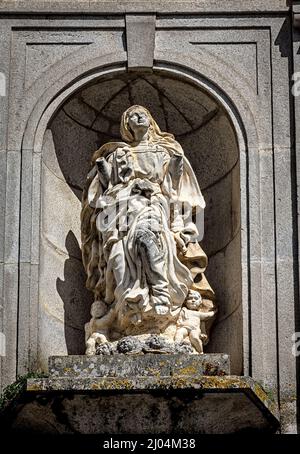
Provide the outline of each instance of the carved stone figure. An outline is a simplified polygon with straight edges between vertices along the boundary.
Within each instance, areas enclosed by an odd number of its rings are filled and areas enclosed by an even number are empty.
[[[207,343],[210,326],[216,312],[213,292],[204,275],[207,264],[207,258],[197,241],[198,233],[194,218],[206,206],[193,171],[180,145],[170,133],[162,132],[148,110],[141,106],[132,106],[122,114],[120,130],[123,142],[107,143],[94,153],[91,168],[83,194],[81,220],[83,262],[87,275],[87,288],[93,291],[95,298],[91,312],[92,318],[85,326],[87,354],[112,353],[116,345],[127,345],[128,351],[134,352],[137,344],[145,353],[150,340],[156,334],[157,352],[171,349],[186,351],[203,353],[202,342]],[[131,336],[126,344],[126,336]]]
[[[175,341],[181,343],[184,339],[189,338],[190,343],[195,349],[199,353],[203,353],[203,341],[207,341],[207,335],[201,332],[201,321],[205,321],[208,320],[214,316],[214,311],[203,312],[200,310],[201,304],[201,297],[200,293],[196,291],[190,290],[186,298],[185,302],[185,306],[181,309],[177,323],[177,329],[175,337]]]

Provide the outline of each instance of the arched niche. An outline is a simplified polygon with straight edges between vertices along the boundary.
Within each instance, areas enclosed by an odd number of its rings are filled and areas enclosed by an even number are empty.
[[[240,185],[239,150],[234,127],[224,107],[208,93],[183,78],[160,72],[130,74],[126,73],[102,77],[92,81],[70,96],[59,108],[51,119],[44,137],[42,156],[42,209],[40,255],[39,363],[43,368],[49,355],[84,353],[84,324],[89,318],[89,308],[93,297],[84,287],[85,276],[81,262],[80,247],[80,201],[82,188],[87,174],[92,153],[105,142],[119,139],[119,125],[122,112],[132,104],[141,104],[148,108],[162,129],[173,133],[182,146],[195,172],[206,201],[205,220],[205,232],[202,245],[209,258],[207,277],[215,291],[219,310],[210,343],[206,348],[206,352],[223,352],[231,354],[232,372],[241,375],[243,367],[243,320],[242,307]]]

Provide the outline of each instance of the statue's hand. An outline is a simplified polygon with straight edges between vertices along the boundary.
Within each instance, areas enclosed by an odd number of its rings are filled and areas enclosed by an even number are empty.
[[[182,237],[180,232],[176,232],[175,234],[174,232],[174,238],[176,242],[176,244],[179,250],[184,254],[188,251],[187,250],[186,244],[183,238]]]
[[[185,245],[187,245],[191,240],[191,235],[185,231],[181,231],[180,234],[181,239],[183,240]]]
[[[109,165],[105,159],[106,158],[101,157],[96,160],[96,164],[99,178],[102,184],[106,187],[109,185],[111,170]]]

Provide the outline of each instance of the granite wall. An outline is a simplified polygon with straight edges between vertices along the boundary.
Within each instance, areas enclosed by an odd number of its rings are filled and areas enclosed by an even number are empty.
[[[6,338],[6,355],[2,359],[2,385],[12,382],[16,376],[44,365],[47,356],[52,353],[79,352],[83,344],[82,322],[88,317],[90,296],[83,288],[84,279],[79,250],[79,226],[80,194],[91,154],[100,144],[118,135],[118,123],[122,110],[133,102],[140,102],[150,108],[162,127],[174,133],[191,161],[207,201],[204,247],[210,258],[208,276],[216,291],[220,310],[208,351],[231,353],[234,372],[250,375],[272,393],[281,408],[283,432],[296,431],[297,388],[296,359],[292,354],[293,334],[299,331],[297,181],[296,150],[299,141],[294,132],[294,112],[298,121],[297,99],[291,96],[290,83],[293,67],[298,68],[298,6],[284,0],[244,0],[180,2],[175,1],[125,2],[72,0],[15,2],[8,0],[0,3],[1,72],[6,82],[5,96],[0,96],[0,170],[1,174],[0,269],[2,331]]]

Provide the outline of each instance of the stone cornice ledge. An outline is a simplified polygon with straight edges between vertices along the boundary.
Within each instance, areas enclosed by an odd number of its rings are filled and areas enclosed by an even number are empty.
[[[293,7],[293,26],[296,28],[300,28],[300,4],[294,4]]]
[[[65,393],[79,394],[88,396],[91,392],[100,395],[104,392],[128,394],[154,393],[156,392],[164,394],[170,392],[180,397],[181,393],[193,392],[194,399],[200,399],[210,395],[214,395],[212,407],[212,413],[219,400],[222,406],[222,395],[226,394],[231,399],[233,411],[232,417],[236,420],[246,418],[256,408],[256,417],[250,417],[249,422],[251,428],[251,420],[257,417],[264,419],[265,423],[261,429],[273,432],[279,427],[279,415],[277,406],[258,383],[250,377],[228,375],[230,376],[193,376],[127,377],[96,377],[92,378],[58,377],[27,379],[27,395],[53,395]],[[239,410],[239,395],[243,395],[249,404],[245,403],[246,412]],[[211,429],[207,427],[207,434]]]
[[[286,13],[289,9],[286,0],[242,0],[228,0],[224,1],[216,0],[154,0],[151,2],[144,0],[45,0],[1,0],[0,5],[0,14],[40,14],[44,13],[51,14],[112,14],[135,13],[166,13],[217,14],[225,13],[229,14],[248,13]]]
[[[16,400],[7,412],[0,413],[0,423],[14,420],[14,426],[24,430],[29,426],[31,431],[41,431],[40,415],[43,414],[42,430],[47,433],[62,423],[61,415],[57,413],[57,409],[63,409],[64,425],[58,430],[63,433],[80,429],[82,433],[231,433],[253,431],[268,433],[277,431],[279,424],[278,407],[271,394],[265,392],[261,385],[250,377],[230,375],[230,357],[226,354],[160,354],[156,353],[130,354],[116,353],[112,355],[98,355],[94,356],[82,355],[54,356],[49,358],[49,375],[45,377],[28,378],[26,390]]]

